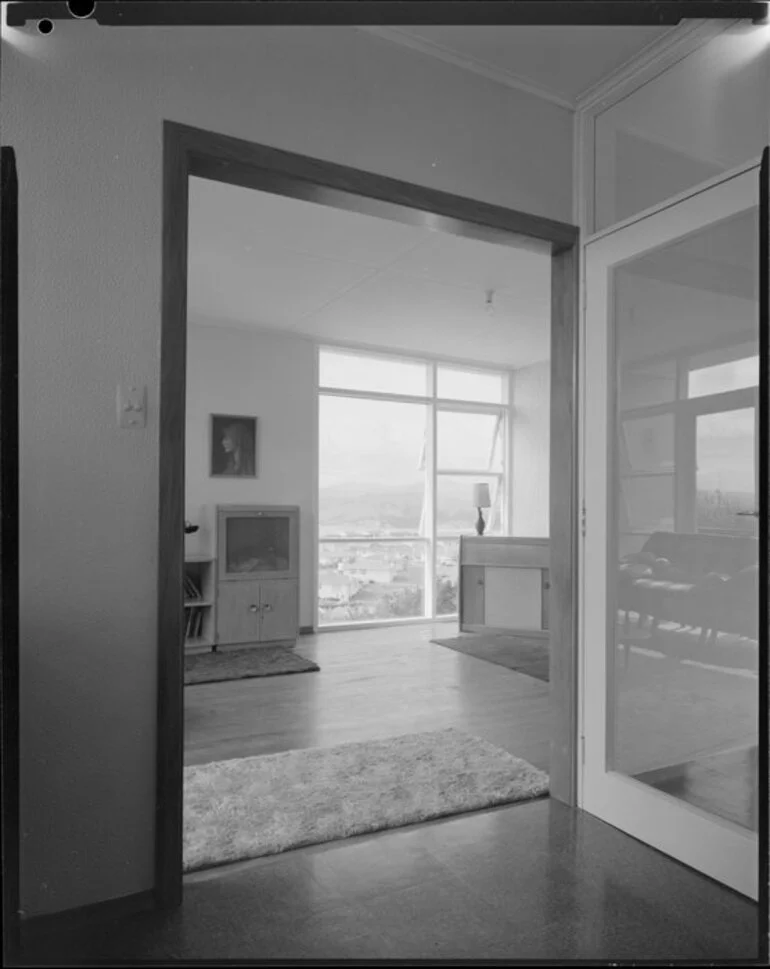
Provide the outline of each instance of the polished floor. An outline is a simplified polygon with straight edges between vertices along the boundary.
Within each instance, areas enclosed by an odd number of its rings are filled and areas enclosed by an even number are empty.
[[[757,906],[591,817],[546,798],[309,848],[187,876],[182,907],[169,915],[145,914],[57,948],[55,953],[31,955],[29,964],[111,964],[115,962],[303,959],[482,959],[567,961],[688,960],[699,963],[757,959]]]
[[[596,819],[547,798],[301,849],[186,876],[182,908],[170,914],[146,913],[98,931],[28,953],[26,965],[112,964],[117,962],[344,959],[591,960],[689,960],[699,962],[757,959],[758,906]],[[321,672],[186,687],[186,762],[192,763],[453,726],[486,739],[548,770],[548,684],[429,642],[432,637],[453,635],[451,624],[303,636],[296,649],[320,664]]]

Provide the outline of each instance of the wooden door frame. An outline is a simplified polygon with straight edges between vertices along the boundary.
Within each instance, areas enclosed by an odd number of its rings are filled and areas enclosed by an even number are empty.
[[[159,470],[158,621],[155,895],[158,905],[169,908],[181,902],[184,726],[183,679],[183,594],[187,306],[188,180],[195,176],[359,212],[495,243],[550,247],[552,263],[551,308],[551,456],[550,471],[551,597],[557,604],[551,620],[551,796],[569,804],[576,804],[577,756],[577,429],[579,229],[575,226],[173,122],[163,122],[163,202]]]

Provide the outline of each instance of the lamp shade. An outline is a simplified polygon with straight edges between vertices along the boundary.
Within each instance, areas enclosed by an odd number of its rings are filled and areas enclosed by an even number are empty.
[[[486,483],[478,483],[473,485],[473,507],[480,508],[490,508],[491,505],[489,485]]]

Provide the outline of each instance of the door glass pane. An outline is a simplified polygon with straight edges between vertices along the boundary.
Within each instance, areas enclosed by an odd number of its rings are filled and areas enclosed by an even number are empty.
[[[768,46],[766,27],[743,21],[733,25],[596,116],[595,131],[595,230],[600,230],[761,155],[767,138]]]
[[[755,381],[753,367],[738,361],[757,355],[757,213],[749,211],[616,267],[611,276],[611,319],[616,355],[616,387],[613,399],[614,440],[610,464],[610,533],[617,557],[608,574],[609,702],[608,767],[709,812],[749,828],[756,827],[758,656],[758,553],[755,518],[738,513],[754,510],[757,430],[753,406],[719,411],[720,394]],[[701,361],[703,365],[678,382],[676,373],[688,374],[688,361]],[[715,346],[721,347],[723,371],[713,355]],[[746,352],[747,333],[755,335]]]
[[[425,615],[425,542],[388,542],[374,541],[370,543],[321,542],[319,553],[319,618],[321,626],[356,621],[371,621],[410,617],[418,618]]]
[[[320,537],[385,537],[416,536],[424,534],[425,522],[424,512],[426,489],[425,448],[428,411],[425,405],[321,395],[319,402],[319,517]]]
[[[670,413],[661,415],[623,420],[623,446],[621,450],[621,468],[625,464],[627,473],[661,471],[674,468],[674,416]]]
[[[708,414],[698,415],[696,436],[697,446],[697,530],[725,534],[758,534],[758,519],[752,514],[756,507],[755,482],[755,412],[753,407]]]
[[[620,480],[620,520],[626,532],[650,534],[656,531],[672,531],[674,526],[674,475],[647,475],[635,477],[626,477]]]
[[[322,349],[319,355],[319,387],[422,396],[426,396],[428,392],[428,364],[417,361],[405,361],[391,358]]]
[[[690,369],[688,376],[688,397],[698,397],[745,388],[758,386],[759,380],[759,354],[727,362],[694,368]]]
[[[502,534],[502,511],[503,491],[500,478],[488,476],[452,475],[438,474],[437,479],[437,504],[436,511],[438,536],[458,536],[462,534],[476,534],[476,522],[479,514],[473,503],[473,488],[476,483],[486,483],[489,487],[491,508],[481,510],[486,525],[484,534]]]
[[[618,388],[619,404],[622,410],[674,402],[676,397],[677,379],[677,360],[665,360],[630,362],[624,366]]]
[[[437,465],[439,470],[454,470],[503,471],[503,439],[502,430],[504,422],[501,416],[492,414],[480,414],[444,411],[439,411],[437,415]]]
[[[438,539],[436,546],[436,615],[441,616],[453,615],[458,613],[458,577],[459,541],[451,539]]]

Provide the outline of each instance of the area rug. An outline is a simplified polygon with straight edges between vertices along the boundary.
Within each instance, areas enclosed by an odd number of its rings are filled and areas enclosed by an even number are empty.
[[[548,792],[548,775],[511,754],[480,739],[451,728],[378,740],[216,762],[185,768],[183,868],[189,872],[240,860],[275,854],[297,848],[542,796]]]
[[[447,639],[434,639],[432,642],[530,676],[546,682],[549,681],[549,639],[517,635],[493,634],[481,633],[464,635]]]
[[[319,671],[319,666],[313,662],[284,647],[269,647],[265,646],[238,650],[228,650],[185,655],[184,684],[188,685],[256,677],[261,677],[313,671]]]

